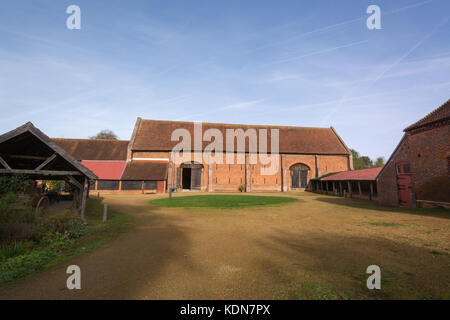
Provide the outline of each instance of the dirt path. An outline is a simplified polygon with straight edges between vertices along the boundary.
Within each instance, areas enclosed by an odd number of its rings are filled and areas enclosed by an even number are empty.
[[[450,278],[448,274],[450,238],[450,220],[444,215],[427,216],[388,211],[360,209],[334,198],[307,194],[300,195],[306,202],[274,208],[260,208],[240,210],[170,209],[151,206],[147,203],[153,196],[108,196],[106,200],[116,210],[134,215],[134,223],[130,231],[93,252],[72,259],[60,265],[32,276],[14,285],[0,289],[0,299],[267,299],[290,298],[361,298],[444,297],[449,291]],[[375,294],[365,288],[366,268],[372,264],[381,265],[383,272],[383,290]],[[66,287],[66,267],[73,264],[80,266],[82,273],[82,290],[69,291]],[[400,223],[400,227],[372,226],[373,221]],[[425,247],[426,243],[433,243],[433,248]],[[432,254],[431,249],[438,250],[439,254]]]

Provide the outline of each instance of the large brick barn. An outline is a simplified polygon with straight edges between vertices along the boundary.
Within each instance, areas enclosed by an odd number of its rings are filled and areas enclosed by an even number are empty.
[[[279,142],[280,164],[276,173],[271,175],[260,175],[262,163],[250,164],[248,149],[245,150],[245,163],[241,164],[214,163],[210,165],[203,160],[199,162],[194,162],[194,153],[203,150],[209,142],[204,141],[199,150],[192,144],[191,160],[181,164],[174,163],[171,152],[177,142],[171,140],[171,134],[177,129],[184,129],[194,137],[194,122],[186,122],[145,120],[138,118],[129,147],[128,161],[166,161],[168,170],[167,181],[168,187],[174,187],[185,190],[199,190],[211,192],[222,191],[238,191],[239,186],[244,186],[246,191],[285,191],[297,188],[307,188],[310,179],[326,172],[330,172],[347,170],[351,167],[352,161],[350,152],[333,128],[276,127],[223,124],[203,123],[203,131],[210,129],[217,129],[225,138],[227,129],[256,129],[267,129],[274,128],[279,129]]]
[[[279,129],[279,165],[273,175],[262,175],[260,169],[265,166],[259,162],[253,164],[248,160],[250,156],[248,147],[245,151],[245,163],[228,164],[225,160],[223,164],[216,163],[210,164],[203,160],[195,161],[195,153],[203,151],[208,142],[204,141],[197,151],[192,143],[191,159],[182,163],[174,162],[172,150],[177,143],[170,138],[175,129],[183,129],[194,135],[194,122],[145,120],[138,118],[130,141],[66,139],[54,139],[58,144],[97,175],[100,179],[91,185],[91,190],[98,191],[118,192],[123,191],[129,192],[166,191],[174,186],[179,190],[198,190],[210,192],[235,192],[242,188],[249,192],[266,191],[285,191],[306,188],[312,178],[331,172],[352,170],[352,154],[333,128],[285,127],[203,123],[203,130],[216,129],[225,136],[226,129],[256,129]],[[268,141],[269,147],[272,141]]]
[[[398,206],[432,206],[437,204],[450,205],[450,100],[443,105],[422,119],[406,128],[403,137],[383,169],[377,177],[378,200],[381,204]]]

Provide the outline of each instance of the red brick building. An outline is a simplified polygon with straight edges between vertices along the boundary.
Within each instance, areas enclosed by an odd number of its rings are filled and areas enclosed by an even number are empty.
[[[329,172],[352,170],[352,154],[333,128],[318,128],[275,126],[258,126],[227,124],[202,123],[203,133],[210,129],[218,130],[225,138],[227,130],[267,129],[269,134],[271,129],[279,129],[279,166],[274,174],[266,175],[261,174],[261,168],[265,166],[260,162],[253,164],[249,161],[250,155],[247,144],[242,152],[235,151],[234,155],[235,159],[240,153],[245,155],[245,163],[228,164],[224,159],[223,164],[205,162],[203,156],[196,162],[195,153],[201,153],[210,142],[204,141],[197,147],[192,140],[190,159],[184,163],[176,164],[172,158],[172,149],[178,143],[170,138],[175,129],[183,129],[194,137],[194,122],[186,122],[146,120],[138,118],[134,130],[128,149],[127,161],[131,163],[149,163],[158,164],[165,163],[167,170],[167,187],[175,187],[179,190],[198,190],[210,192],[237,192],[241,185],[247,192],[270,191],[284,191],[305,188],[309,185],[311,179]],[[271,138],[268,134],[268,151],[270,154]]]
[[[250,129],[257,131],[267,130],[267,151],[270,155],[272,129],[277,129],[279,133],[279,157],[276,162],[278,168],[271,174],[261,174],[261,169],[268,167],[259,160],[255,163],[249,160],[252,156],[248,141],[245,142],[245,150],[238,151],[237,147],[232,155],[236,161],[232,164],[225,160],[226,153],[222,163],[206,162],[203,156],[197,157],[210,142],[202,141],[197,146],[192,142],[188,160],[182,163],[174,162],[172,150],[178,142],[172,140],[172,133],[178,129],[184,130],[194,137],[194,122],[185,122],[146,120],[138,118],[130,141],[71,139],[53,139],[56,143],[98,176],[98,180],[91,184],[91,192],[164,192],[171,188],[188,191],[193,190],[213,192],[236,192],[243,187],[247,192],[268,191],[286,191],[294,189],[302,189],[308,187],[312,178],[331,172],[352,170],[352,154],[333,128],[281,127],[202,123],[203,133],[212,128],[225,136],[229,129],[246,131]],[[238,156],[245,160],[237,162]]]
[[[405,129],[405,134],[377,178],[378,199],[381,204],[397,206],[427,206],[439,204],[450,206],[450,100],[443,105],[419,121]]]

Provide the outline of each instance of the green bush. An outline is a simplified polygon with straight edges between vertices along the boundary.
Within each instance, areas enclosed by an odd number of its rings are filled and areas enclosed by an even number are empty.
[[[4,262],[0,264],[0,284],[2,284],[12,280],[16,278],[21,277],[33,272],[43,269],[44,267],[50,260],[56,256],[56,252],[49,249],[43,250],[34,250],[30,252],[20,255],[12,257],[8,259]]]
[[[41,244],[47,249],[54,250],[52,251],[59,252],[71,245],[72,245],[74,240],[70,238],[70,233],[66,232],[62,234],[55,232],[51,232],[49,231],[44,234],[42,239],[41,240]]]
[[[47,217],[39,218],[33,226],[33,230],[32,239],[37,242],[42,242],[42,239],[45,238],[48,233],[55,234],[57,233],[63,235],[67,233],[69,237],[74,239],[79,237],[85,233],[86,228],[83,224],[81,220],[75,215],[71,213],[67,213],[63,216]]]
[[[9,212],[12,205],[17,202],[18,198],[17,194],[16,194],[12,192],[5,192],[7,193],[0,194],[0,223],[5,221],[9,218],[7,216]]]
[[[4,261],[14,256],[21,255],[22,255],[28,252],[33,248],[34,244],[32,241],[15,241],[7,244],[5,243],[0,244],[0,261]]]
[[[31,183],[27,178],[26,176],[20,175],[11,175],[13,176],[4,177],[0,177],[0,195],[2,195],[8,193],[13,193],[17,194],[24,193],[29,187]]]

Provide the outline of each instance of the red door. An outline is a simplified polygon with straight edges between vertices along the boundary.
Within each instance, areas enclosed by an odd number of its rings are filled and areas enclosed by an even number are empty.
[[[164,193],[164,181],[157,181],[157,193]]]
[[[411,207],[412,205],[411,199],[412,187],[412,182],[410,168],[409,163],[405,162],[397,163],[397,182],[398,188],[399,206],[406,206]]]

